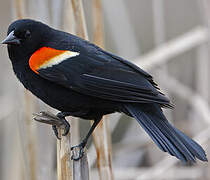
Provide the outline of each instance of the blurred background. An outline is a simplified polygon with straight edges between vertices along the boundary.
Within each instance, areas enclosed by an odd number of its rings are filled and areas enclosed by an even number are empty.
[[[77,34],[85,38],[89,37],[89,40],[120,56],[133,62],[152,74],[162,90],[171,100],[176,107],[172,110],[164,110],[168,120],[181,130],[201,144],[210,158],[210,152],[209,140],[210,135],[209,82],[209,51],[209,40],[210,0],[186,0],[178,1],[156,0],[83,0],[84,16],[86,22],[83,26],[87,35],[79,33],[77,22],[75,18],[73,1],[69,0],[58,1],[54,0],[12,0],[8,1],[0,0],[0,39],[2,40],[6,37],[7,27],[14,19],[29,17],[46,23],[56,28]],[[49,108],[24,90],[13,74],[6,47],[2,45],[0,49],[1,58],[0,65],[0,171],[0,180],[56,180],[56,140],[50,126],[41,124],[32,120],[32,114]],[[128,180],[146,179],[185,180],[210,180],[210,168],[208,164],[199,161],[195,164],[183,164],[173,157],[160,151],[135,120],[119,114],[114,114],[107,117],[106,126],[110,126],[104,134],[113,142],[100,142],[111,146],[107,156],[111,157],[107,171],[113,175],[105,179]],[[98,171],[99,166],[96,159],[96,151],[92,142],[90,141],[87,154],[89,163],[90,179],[103,179]],[[87,133],[90,123],[81,119],[79,126],[80,133],[82,137]],[[74,123],[79,121],[72,120],[72,130]],[[72,139],[79,139],[73,135]]]

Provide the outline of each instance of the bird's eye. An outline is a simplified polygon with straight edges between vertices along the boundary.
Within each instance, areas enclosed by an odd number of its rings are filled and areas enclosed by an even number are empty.
[[[31,34],[29,30],[26,30],[25,35],[26,40],[27,39],[31,37]]]

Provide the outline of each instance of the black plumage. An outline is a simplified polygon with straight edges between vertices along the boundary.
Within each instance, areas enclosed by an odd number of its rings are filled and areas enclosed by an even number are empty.
[[[189,161],[194,162],[196,157],[203,161],[207,161],[205,153],[201,146],[174,127],[168,122],[163,113],[161,108],[165,107],[170,108],[172,107],[168,99],[159,89],[157,85],[153,80],[152,76],[135,65],[117,56],[107,52],[96,46],[76,36],[60,31],[51,28],[43,23],[27,19],[13,22],[9,27],[8,32],[8,37],[3,43],[8,44],[8,48],[9,56],[13,66],[14,71],[17,77],[22,83],[26,89],[30,91],[36,96],[52,107],[61,111],[62,117],[69,115],[91,120],[92,118],[95,122],[87,137],[82,142],[81,149],[86,145],[88,138],[101,119],[103,115],[118,112],[123,112],[129,116],[134,117],[137,121],[145,130],[162,151],[168,152],[172,155],[185,162]],[[44,67],[37,68],[37,73],[29,67],[29,61],[33,54],[42,47],[46,47],[58,50],[66,50],[77,54],[65,59],[58,63],[52,63]]]

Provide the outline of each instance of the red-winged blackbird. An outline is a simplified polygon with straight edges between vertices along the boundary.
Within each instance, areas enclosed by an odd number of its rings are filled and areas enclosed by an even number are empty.
[[[58,116],[66,127],[66,133],[68,133],[69,125],[65,119],[66,116],[74,116],[89,120],[94,120],[94,123],[84,140],[78,145],[82,150],[86,144],[89,137],[103,116],[104,115],[116,112],[122,112],[136,119],[160,149],[176,157],[184,162],[195,162],[196,157],[203,161],[207,161],[205,153],[201,146],[174,127],[168,122],[163,113],[161,107],[171,108],[172,106],[167,98],[160,91],[153,79],[149,74],[130,62],[103,50],[95,45],[76,36],[51,28],[43,23],[27,19],[14,21],[8,28],[8,37],[1,43],[8,44],[8,49],[9,57],[12,63],[13,69],[17,77],[26,88],[48,105],[61,111]],[[56,126],[53,128],[56,133]]]

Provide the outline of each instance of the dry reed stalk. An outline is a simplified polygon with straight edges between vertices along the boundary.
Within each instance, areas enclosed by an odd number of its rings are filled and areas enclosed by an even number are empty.
[[[71,180],[73,179],[72,175],[72,171],[71,154],[71,146],[70,137],[70,133],[67,134],[67,136],[64,136],[60,135],[64,132],[61,133],[62,130],[60,129],[58,129],[60,138],[62,136],[61,140],[57,140],[57,174],[58,180]]]
[[[95,135],[94,138],[97,151],[98,150],[97,154],[99,155],[98,158],[98,165],[101,178],[104,177],[104,179],[113,179],[113,175],[111,165],[111,145],[110,141],[111,141],[109,130],[107,124],[107,122],[101,122],[99,126],[96,130],[98,133],[99,140]],[[87,40],[88,40],[87,29],[85,23],[84,13],[83,10],[82,1],[78,1],[72,0],[72,6],[74,14],[76,26],[76,34],[81,37]],[[100,46],[103,47],[103,28],[102,23],[95,23],[96,27],[95,28],[97,29],[94,33],[95,42]],[[95,15],[98,19],[97,18],[96,22],[102,21],[101,6],[101,5],[100,1],[98,1],[93,3],[97,6],[95,6],[94,11],[95,11]],[[101,143],[104,141],[106,143]],[[99,151],[99,148],[103,148],[101,149]],[[102,137],[102,141],[100,141],[101,139]]]
[[[87,40],[88,40],[88,36],[86,24],[84,13],[82,0],[71,0],[72,4],[72,6],[74,17],[75,23],[76,35],[81,37]]]
[[[64,20],[63,18],[64,31],[71,32],[69,33],[76,34],[76,25],[77,23],[75,21],[74,14],[75,12],[73,11],[72,2],[70,0],[66,0],[64,6],[65,6],[64,11]],[[72,137],[71,142],[73,144],[78,144],[80,139],[79,136],[79,122],[78,118],[73,117],[69,117],[67,118],[71,121],[71,125],[73,128],[71,130]]]
[[[28,178],[31,180],[35,180],[37,179],[36,168],[36,149],[35,151],[36,143],[36,138],[35,127],[32,120],[31,116],[35,106],[32,96],[25,90],[24,89],[23,95],[24,93],[23,100],[25,104],[24,105],[24,114],[22,114],[22,121],[18,121],[20,126],[24,129],[24,132],[26,132],[26,135],[19,140],[22,141],[22,144],[25,144],[25,147],[23,147],[23,151],[27,152],[24,154],[26,157],[27,164],[25,164],[27,170],[26,174],[28,174]],[[21,19],[25,17],[25,4],[24,0],[15,0],[14,3],[14,8],[15,12],[13,12],[14,19]],[[27,177],[27,175],[25,175],[23,176]],[[24,141],[26,142],[23,143],[23,140]]]
[[[66,1],[64,13],[64,18],[65,30],[70,32],[79,36],[87,39],[87,33],[83,9],[83,5],[81,0],[73,0],[69,1]],[[88,180],[89,178],[89,173],[87,157],[86,152],[85,152],[83,157],[79,160],[77,161],[73,161],[73,178],[72,175],[72,171],[69,169],[67,170],[71,171],[71,177],[69,176],[68,178],[72,178],[75,180]],[[67,138],[62,144],[62,141],[57,143],[57,147],[58,167],[57,171],[58,175],[58,179],[60,180],[59,177],[63,178],[62,180],[64,180],[63,175],[62,177],[62,173],[65,169],[63,170],[62,164],[66,164],[66,162],[62,161],[59,157],[61,156],[62,152],[66,147],[66,143],[70,143],[70,138],[67,142]],[[69,117],[68,120],[71,121],[71,125],[73,126],[71,134],[73,134],[72,138],[72,142],[75,144],[78,143],[79,139],[79,127],[78,120],[77,118]],[[73,155],[74,157],[78,155],[78,150],[74,148]],[[69,166],[68,168],[72,168],[72,163],[68,162]],[[70,150],[71,149],[67,148],[66,152]],[[68,158],[71,158],[70,157],[70,151],[69,154]],[[70,159],[67,160],[69,161]]]
[[[35,106],[34,102],[30,93],[25,90],[24,90],[25,110],[23,117],[25,122],[24,122],[26,126],[24,127],[26,128],[25,130],[28,137],[27,138],[27,144],[26,149],[28,157],[28,162],[30,173],[30,179],[33,180],[37,180],[36,167],[37,161],[36,163],[37,158],[36,149],[35,147],[37,146],[36,139],[35,125],[33,121],[32,120],[32,113],[34,112]]]
[[[71,0],[71,5],[73,12],[73,16],[74,16],[73,20],[74,20],[73,24],[75,25],[74,27],[74,31],[76,34],[76,35],[88,40],[88,37],[86,23],[84,13],[83,5],[82,0]],[[80,160],[76,161],[73,162],[73,168],[74,180],[88,180],[89,178],[89,172],[88,161],[86,151],[85,152],[83,156]],[[77,149],[74,149],[73,154],[73,156],[77,156],[78,154],[78,153]],[[74,122],[76,124],[78,129],[78,123]]]
[[[24,0],[14,0],[13,5],[14,5],[13,8],[14,6],[13,16],[14,18],[23,19],[21,18],[25,17],[25,5]]]
[[[80,160],[76,161],[74,161],[73,166],[73,180],[89,180],[89,172],[87,155],[85,152],[83,156]],[[78,156],[78,152],[75,148],[73,151],[73,156],[77,156],[76,157]]]
[[[198,26],[188,32],[173,39],[163,44],[146,54],[142,56],[135,58],[134,61],[138,66],[146,70],[156,67],[173,60],[173,57],[175,57],[191,49],[199,46],[203,44],[204,43],[208,42],[210,36],[208,28],[204,27]]]
[[[70,132],[65,136],[62,136],[65,130],[61,121],[57,116],[50,112],[46,111],[42,111],[42,112],[34,114],[34,120],[38,121],[39,122],[52,125],[56,125],[58,132],[58,136],[62,139],[58,140],[57,141],[57,174],[58,180],[72,180],[72,170],[71,151]]]
[[[99,174],[99,176],[101,180],[114,179],[113,174],[112,168],[111,141],[111,136],[109,126],[108,116],[104,116],[102,120],[98,126],[95,130],[93,134],[94,142],[96,148],[97,156],[97,163]],[[101,1],[99,0],[93,0],[93,13],[94,33],[94,43],[103,48],[104,46],[104,38],[103,25],[102,8]]]
[[[109,122],[107,118],[109,117],[104,115],[102,120],[97,127],[93,134],[94,142],[96,148],[97,156],[97,165],[99,173],[100,180],[110,180],[114,179],[112,168],[111,146],[111,139],[109,127]]]
[[[98,163],[99,170],[101,177],[107,177],[106,180],[109,176],[109,179],[113,178],[112,170],[111,165],[111,143],[109,130],[107,124],[107,122],[101,122],[100,129],[96,128],[98,129],[98,137],[102,137],[103,140],[107,139],[105,144],[100,143],[100,138],[94,138],[96,142],[96,148],[99,152],[99,148],[103,148],[102,149],[101,153],[98,153],[101,158],[99,158]],[[79,1],[71,0],[72,4],[71,3],[72,7],[75,21],[71,23],[75,26],[75,30],[74,32],[79,36],[87,40],[88,40],[87,30],[86,28],[84,15],[82,3],[83,2]],[[98,29],[94,33],[95,42],[100,46],[103,47],[103,28],[102,23],[95,23],[96,27],[93,29]],[[95,21],[101,21],[102,19],[101,8],[101,4],[99,0],[97,3],[96,1],[96,6],[95,10],[98,18],[100,18]],[[82,162],[78,162],[77,166],[74,161],[74,167],[82,167],[79,165],[83,164]],[[109,134],[108,136],[106,135]]]
[[[163,0],[153,0],[152,3],[153,16],[154,32],[154,38],[155,46],[157,47],[162,44],[166,41],[165,19],[164,2]],[[167,73],[169,73],[168,65],[166,64],[165,64],[161,66],[160,77],[161,77],[159,80],[160,84],[165,81],[165,76],[161,75],[162,72],[166,74]],[[173,122],[172,111],[165,111],[165,114],[167,118],[170,122]],[[168,98],[171,99],[170,96],[170,94],[167,94]],[[162,88],[163,92],[164,91],[166,90]]]
[[[93,25],[94,27],[93,32],[94,43],[103,48],[104,46],[104,31],[103,22],[102,7],[101,0],[93,0],[93,6],[92,4],[93,11],[92,15],[93,19]]]

